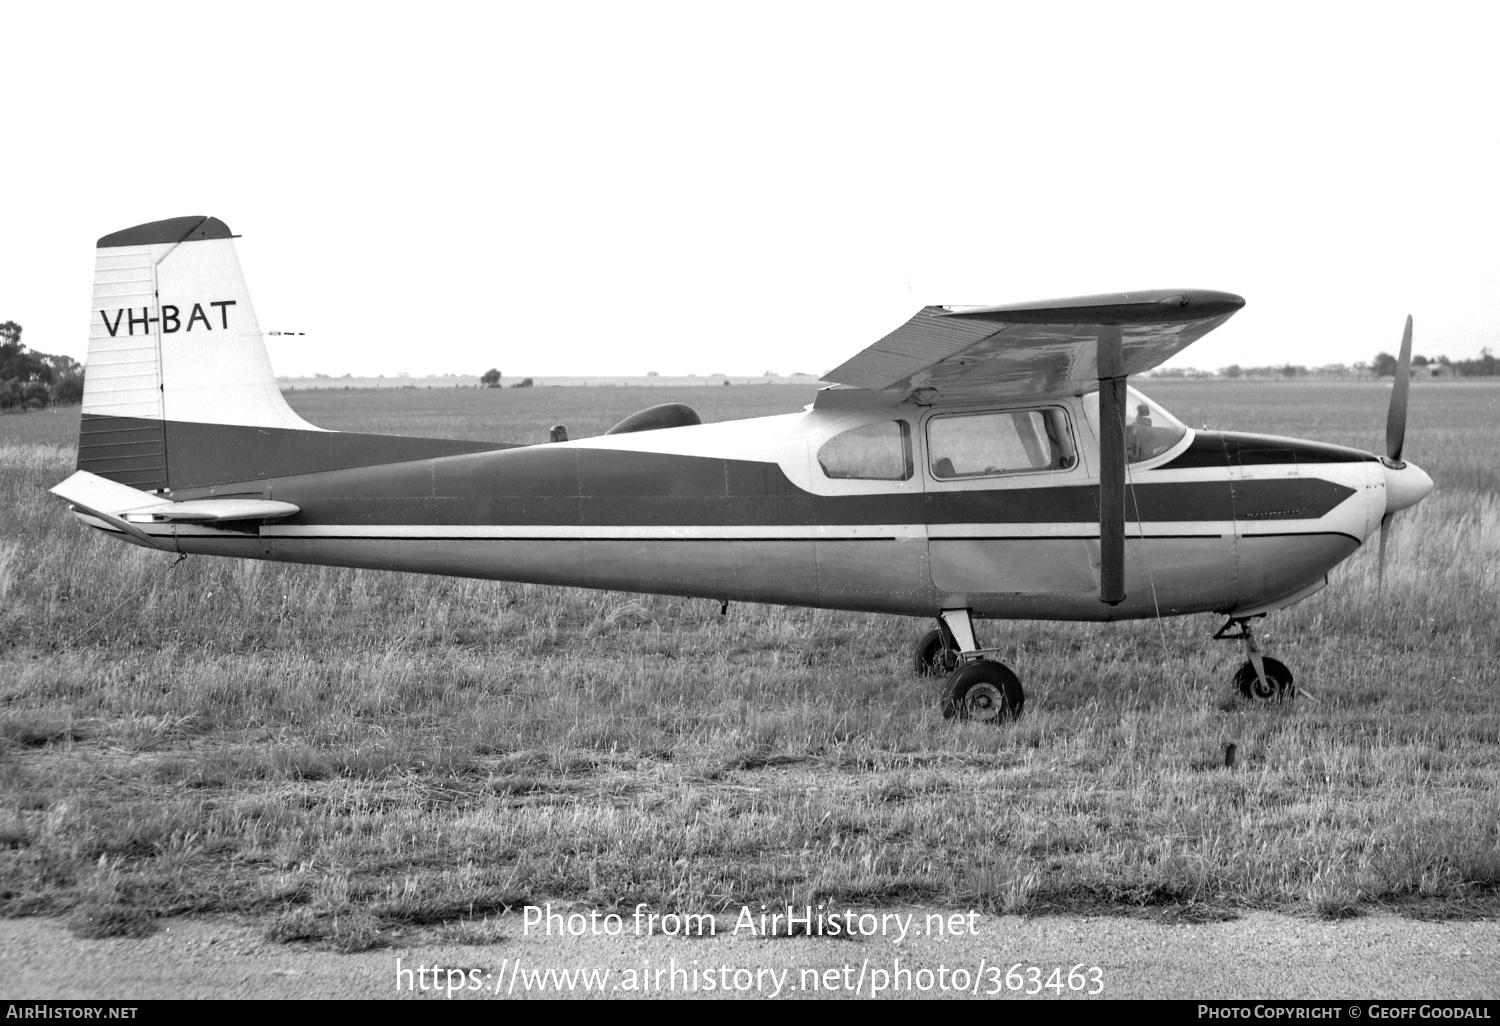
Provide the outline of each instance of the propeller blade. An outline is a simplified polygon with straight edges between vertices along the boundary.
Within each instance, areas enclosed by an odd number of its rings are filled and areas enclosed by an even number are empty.
[[[1383,516],[1381,521],[1377,568],[1377,586],[1378,594],[1383,593],[1383,575],[1387,549],[1389,529],[1395,513],[1389,512]]]
[[[1410,380],[1409,374],[1413,323],[1410,314],[1407,319],[1400,350],[1386,428],[1386,445],[1388,458],[1400,462],[1403,448],[1407,413],[1407,404]]]

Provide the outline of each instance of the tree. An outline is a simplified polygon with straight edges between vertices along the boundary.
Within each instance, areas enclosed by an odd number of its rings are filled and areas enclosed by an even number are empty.
[[[82,365],[71,357],[64,354],[55,355],[35,353],[53,372],[53,381],[55,382],[68,375],[82,372]]]
[[[500,383],[502,375],[498,369],[492,368],[481,376],[480,381],[484,387],[493,388],[500,387]]]
[[[1376,377],[1394,376],[1397,369],[1397,359],[1387,352],[1382,351],[1375,356],[1372,362],[1372,368]]]
[[[84,390],[84,376],[82,372],[73,372],[61,376],[53,383],[52,394],[54,405],[74,405],[82,402]]]
[[[31,351],[21,342],[23,327],[12,320],[0,324],[0,409],[33,409],[59,403],[81,403],[83,390],[83,367],[71,357]]]
[[[47,361],[51,358],[44,354],[29,352],[21,341],[22,327],[13,321],[0,324],[0,380],[15,380],[24,383],[35,381],[50,383],[53,378],[53,370]]]

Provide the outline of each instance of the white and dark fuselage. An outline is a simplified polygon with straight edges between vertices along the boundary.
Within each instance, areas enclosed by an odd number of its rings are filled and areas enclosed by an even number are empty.
[[[986,404],[929,409],[908,402],[862,413],[820,411],[531,446],[452,452],[471,443],[169,422],[163,431],[177,436],[169,466],[121,454],[149,426],[89,421],[80,466],[153,490],[168,489],[172,499],[255,498],[294,504],[296,515],[268,522],[139,524],[161,547],[183,552],[465,576],[535,583],[922,615],[964,607],[983,617],[1099,620],[1209,611],[1229,613],[1280,601],[1315,586],[1377,527],[1386,507],[1384,467],[1370,453],[1290,439],[1189,430],[1165,452],[1130,466],[1127,512],[1126,601],[1113,607],[1099,602],[1098,445],[1084,402],[1067,398],[1044,405],[1060,413],[1077,451],[1071,466],[940,480],[933,472],[928,433],[933,420],[1002,409]],[[904,423],[910,466],[900,480],[830,477],[816,455],[830,440],[863,424]],[[124,466],[134,460],[152,467],[133,479]]]
[[[1431,484],[1417,468],[1345,448],[1274,437],[1189,430],[1123,384],[1127,376],[1158,364],[1228,318],[1244,301],[1222,292],[1138,293],[992,308],[930,308],[829,374],[849,387],[825,389],[806,412],[752,420],[612,432],[597,438],[529,446],[329,432],[305,423],[282,400],[226,225],[214,218],[188,217],[137,226],[99,239],[78,473],[55,489],[88,524],[167,551],[917,615],[964,609],[979,617],[1100,620],[1213,611],[1244,619],[1308,595],[1396,509],[1419,500]],[[1124,544],[1119,548],[1119,504],[1123,466]]]

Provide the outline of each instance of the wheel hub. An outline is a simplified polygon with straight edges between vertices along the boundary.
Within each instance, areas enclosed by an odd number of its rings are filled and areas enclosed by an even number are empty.
[[[996,719],[1005,707],[1004,697],[999,688],[989,683],[980,683],[971,688],[965,698],[967,718],[982,721]]]

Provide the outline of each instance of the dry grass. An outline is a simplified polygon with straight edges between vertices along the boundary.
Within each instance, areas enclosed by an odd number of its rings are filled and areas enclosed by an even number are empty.
[[[1357,554],[1321,595],[1268,621],[1267,646],[1317,699],[1271,709],[1244,706],[1226,688],[1240,651],[1208,642],[1209,617],[1124,625],[990,624],[985,631],[1028,686],[1026,718],[1001,730],[943,722],[932,684],[906,673],[907,649],[927,624],[856,614],[710,603],[349,570],[167,557],[122,545],[78,527],[44,490],[70,472],[72,414],[0,417],[0,501],[9,525],[0,561],[0,913],[64,913],[84,936],[141,932],[162,915],[228,911],[258,917],[269,937],[358,951],[417,927],[478,938],[507,910],[540,900],[695,912],[814,900],[871,907],[909,901],[998,912],[1143,912],[1196,922],[1264,906],[1338,917],[1386,906],[1424,915],[1495,915],[1500,901],[1500,711],[1496,691],[1500,503],[1491,454],[1500,440],[1500,389],[1461,385],[1415,389],[1407,454],[1434,475],[1439,492],[1397,520],[1384,598],[1376,594],[1373,552]],[[1186,420],[1211,407],[1216,425],[1379,445],[1382,394],[1355,386],[1170,386],[1154,393]],[[584,434],[664,396],[661,391],[539,389],[471,430],[436,431],[528,441],[560,419]],[[353,393],[297,393],[292,400],[329,426],[406,430],[435,412],[369,409],[353,424]],[[710,418],[794,409],[808,398],[801,390],[754,386],[693,391]],[[510,403],[520,391],[456,393]],[[1237,767],[1222,768],[1227,742],[1238,745]],[[706,409],[715,399],[766,406]],[[357,396],[367,408],[401,392]],[[13,423],[36,436],[10,441]]]

